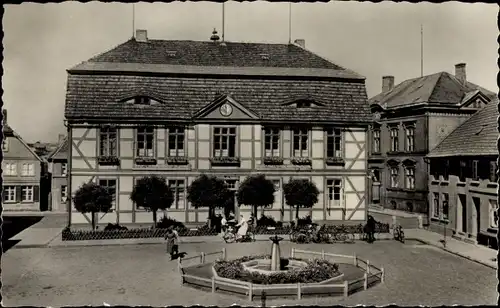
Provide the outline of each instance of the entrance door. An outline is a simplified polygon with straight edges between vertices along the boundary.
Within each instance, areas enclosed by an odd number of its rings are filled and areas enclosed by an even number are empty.
[[[457,215],[459,216],[457,219],[458,224],[457,228],[460,232],[467,233],[467,209],[466,196],[462,194],[458,194],[457,211]]]
[[[480,202],[481,204],[480,198],[474,197],[473,198],[474,207],[473,212],[473,218],[472,223],[473,221],[472,235],[478,237],[478,235],[480,231]]]

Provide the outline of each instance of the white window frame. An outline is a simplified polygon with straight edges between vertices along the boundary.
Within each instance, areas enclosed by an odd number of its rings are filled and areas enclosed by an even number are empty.
[[[168,185],[169,187],[172,191],[174,197],[174,201],[172,205],[171,209],[183,210],[186,209],[186,198],[185,193],[186,195],[186,180],[184,179],[169,179],[168,181]],[[179,183],[183,183],[180,186]]]
[[[342,179],[336,178],[328,178],[326,181],[326,196],[327,204],[328,208],[341,208],[342,206],[342,192],[343,190]]]
[[[433,193],[432,197],[433,199],[432,206],[433,204],[433,217],[435,218],[439,218],[440,216],[441,211],[440,210],[440,197],[439,193]]]
[[[441,209],[442,219],[444,220],[448,220],[449,218],[449,212],[450,208],[449,203],[449,194],[447,193],[443,193],[442,196]],[[447,206],[447,212],[446,214],[444,210],[445,208],[445,202]]]
[[[116,157],[118,154],[118,133],[116,127],[106,126],[100,128],[99,135],[99,155],[105,157]]]
[[[33,203],[34,201],[34,187],[32,186],[23,186],[25,185],[21,186],[21,202],[24,203]]]
[[[309,158],[309,149],[310,147],[309,128],[299,127],[297,128],[293,128],[292,131],[292,157],[301,158]],[[298,139],[298,141],[295,140]],[[298,147],[297,149],[295,148]]]
[[[390,132],[390,137],[391,149],[390,147],[391,152],[395,152],[399,151],[399,130],[397,126],[390,126],[389,130]]]
[[[23,163],[22,165],[21,172],[21,176],[25,176],[23,177],[29,176],[33,176],[35,175],[34,168],[34,164],[32,163]]]
[[[9,185],[3,187],[4,192],[3,192],[5,197],[6,196],[7,198],[4,197],[4,198],[3,202],[8,203],[15,203],[16,201],[16,186]]]
[[[393,188],[398,188],[399,186],[399,167],[397,166],[391,166],[390,169],[390,187]]]
[[[136,150],[135,152],[136,158],[155,158],[155,150],[156,146],[155,143],[155,128],[151,126],[144,126],[136,128]]]
[[[405,126],[405,151],[408,152],[414,152],[415,150],[415,127],[413,124],[409,124]]]
[[[281,129],[277,127],[271,127],[264,127],[264,140],[263,138],[264,146],[264,157],[281,157]],[[277,144],[276,148],[273,146]]]
[[[113,185],[109,186],[109,181],[114,181],[114,192],[111,192],[112,198],[112,204],[111,208],[109,212],[114,211],[116,208],[116,200],[118,192],[117,190],[118,182],[117,178],[107,178],[103,177],[105,178],[98,178],[97,182],[98,184],[99,185],[105,187],[109,189],[109,187],[113,187]],[[104,182],[105,180],[106,185],[103,185],[102,182]]]
[[[497,220],[495,224],[495,214],[498,214],[498,200],[496,199],[489,199],[489,207],[490,211],[489,216],[489,222],[490,228],[498,229],[498,217],[497,215]]]
[[[173,126],[168,128],[167,133],[167,152],[169,157],[185,157],[186,153],[186,138],[185,127],[179,126]],[[173,143],[173,148],[172,146]]]
[[[237,157],[237,127],[231,127],[217,126],[213,128],[213,157]],[[234,152],[232,156],[230,152],[232,146],[233,147],[232,151]],[[219,142],[215,140],[219,138]]]
[[[61,190],[61,200],[62,202],[66,202],[67,200],[68,192],[67,194],[68,190],[68,186],[66,185],[61,185],[60,192]]]
[[[373,153],[380,153],[381,151],[381,142],[380,144],[381,138],[381,132],[380,128],[375,128],[373,131]]]
[[[413,166],[408,166],[406,167],[405,168],[405,188],[407,189],[414,190],[415,188],[415,176],[416,168]]]
[[[6,163],[5,166],[6,166],[4,174],[6,176],[17,176],[17,163]]]
[[[342,148],[342,129],[333,127],[329,127],[326,132],[327,134],[326,154],[327,158],[341,158],[343,157]],[[329,152],[333,152],[334,153],[329,153]]]

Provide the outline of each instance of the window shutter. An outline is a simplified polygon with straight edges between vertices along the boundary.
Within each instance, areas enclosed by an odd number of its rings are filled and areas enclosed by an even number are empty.
[[[5,187],[2,187],[2,203],[4,203],[5,199]]]
[[[34,186],[33,189],[33,201],[35,202],[39,202],[40,198],[39,197],[40,189],[39,191],[39,186]]]
[[[17,203],[21,202],[22,187],[20,186],[16,186],[16,201]]]

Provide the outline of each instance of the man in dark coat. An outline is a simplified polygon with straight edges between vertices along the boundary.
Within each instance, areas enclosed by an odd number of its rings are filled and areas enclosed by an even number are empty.
[[[368,215],[368,217],[366,225],[366,232],[368,236],[368,239],[367,239],[369,243],[373,243],[375,241],[375,237],[374,237],[376,221],[375,220],[372,215]]]

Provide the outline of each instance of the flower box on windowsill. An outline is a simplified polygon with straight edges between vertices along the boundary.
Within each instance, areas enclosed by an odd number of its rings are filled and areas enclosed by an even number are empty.
[[[177,157],[173,156],[175,157],[167,157],[166,162],[167,160],[167,164],[172,165],[187,165],[188,163],[188,159],[185,157]]]
[[[334,166],[344,166],[345,164],[345,162],[343,158],[339,158],[329,157],[330,158],[326,158],[325,162],[327,165]]]
[[[135,159],[135,164],[138,165],[155,165],[157,164],[157,160],[155,158],[145,157],[139,157]]]
[[[265,157],[264,160],[264,164],[267,165],[283,165],[284,160],[282,159],[284,158],[276,157]]]
[[[98,158],[98,164],[102,166],[118,166],[120,163],[120,161],[118,157],[114,156],[101,156],[99,157]]]
[[[389,151],[385,154],[390,155],[401,155],[405,153],[402,151]]]
[[[310,158],[306,158],[300,157],[302,158],[296,157],[291,159],[291,163],[294,165],[304,166],[307,165],[311,165],[311,163],[312,163]]]
[[[214,157],[210,159],[212,165],[217,166],[239,166],[240,164],[240,159],[237,157]]]

